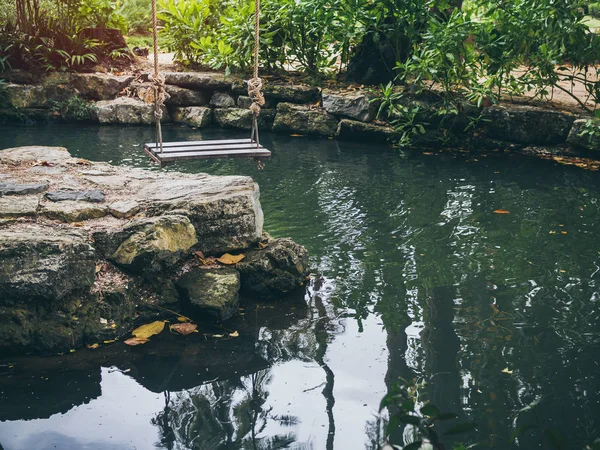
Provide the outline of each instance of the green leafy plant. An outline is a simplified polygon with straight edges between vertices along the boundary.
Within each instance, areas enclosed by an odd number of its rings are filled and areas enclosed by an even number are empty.
[[[83,99],[77,95],[74,95],[66,100],[59,102],[52,102],[50,105],[50,109],[65,120],[86,121],[91,119],[91,106],[90,102]]]
[[[380,411],[386,408],[390,411],[390,417],[386,429],[388,442],[390,435],[400,427],[412,427],[414,439],[410,444],[400,447],[404,450],[416,450],[428,448],[432,450],[444,450],[443,436],[451,436],[471,432],[477,428],[476,424],[469,422],[458,422],[451,426],[441,435],[437,429],[440,422],[455,421],[459,418],[455,413],[442,412],[431,402],[417,408],[417,394],[420,387],[413,382],[402,380],[403,384],[395,384],[383,398],[380,405]],[[456,444],[453,449],[472,449],[473,445],[466,447],[462,444]]]

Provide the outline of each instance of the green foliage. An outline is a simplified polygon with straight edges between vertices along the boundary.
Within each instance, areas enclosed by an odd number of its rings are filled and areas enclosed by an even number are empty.
[[[75,20],[79,28],[89,27],[106,28],[116,28],[125,33],[128,31],[128,25],[126,19],[118,10],[118,2],[110,0],[82,0],[76,14]]]
[[[588,14],[595,18],[600,18],[600,3],[596,3],[590,3],[588,6]]]
[[[152,25],[151,10],[151,0],[127,0],[122,2],[122,4],[118,10],[118,12],[124,19],[126,24],[126,28],[125,32],[128,34],[137,33],[148,33],[151,29]]]
[[[60,102],[53,102],[50,106],[52,111],[60,115],[62,119],[70,121],[86,121],[91,119],[91,106],[89,102],[76,95],[67,100]]]
[[[409,444],[405,446],[403,450],[418,450],[422,448],[429,448],[433,450],[441,450],[445,448],[441,437],[468,433],[476,429],[476,424],[469,422],[459,422],[448,427],[440,437],[438,423],[458,420],[457,414],[440,411],[435,405],[428,403],[417,409],[417,397],[420,389],[424,386],[402,380],[404,384],[395,384],[381,401],[380,411],[386,408],[390,411],[390,416],[386,431],[387,436],[392,435],[398,428],[411,426],[413,430],[415,439]],[[462,444],[455,444],[454,450],[472,448],[471,446],[466,447]]]

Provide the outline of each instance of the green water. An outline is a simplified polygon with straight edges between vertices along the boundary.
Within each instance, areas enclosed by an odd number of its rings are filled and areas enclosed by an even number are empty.
[[[274,154],[262,172],[246,160],[183,163],[168,170],[251,175],[260,185],[266,230],[277,237],[288,236],[307,247],[318,276],[312,280],[304,297],[285,305],[250,305],[227,326],[240,331],[240,338],[215,342],[196,335],[178,339],[166,336],[139,349],[116,344],[94,352],[82,351],[60,358],[25,358],[13,361],[14,367],[0,366],[0,442],[5,449],[235,449],[239,448],[350,449],[374,448],[388,412],[378,413],[380,399],[400,377],[423,384],[417,389],[418,403],[430,400],[442,410],[478,424],[478,430],[455,439],[492,448],[555,448],[540,430],[530,430],[511,444],[510,437],[518,426],[534,425],[563,437],[567,449],[582,449],[600,437],[600,189],[599,174],[514,155],[436,155],[406,154],[368,143],[348,143],[264,134],[262,141]],[[118,164],[149,167],[139,144],[152,140],[152,129],[141,127],[52,126],[0,127],[0,148],[37,144],[66,146],[76,156]],[[167,127],[165,140],[232,137],[237,134]],[[396,443],[411,442],[410,429],[395,432]],[[539,402],[533,409],[518,412],[533,402]]]

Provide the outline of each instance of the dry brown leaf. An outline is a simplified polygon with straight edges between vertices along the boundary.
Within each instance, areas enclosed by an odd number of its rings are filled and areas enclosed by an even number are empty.
[[[291,137],[303,137],[303,135],[301,134],[290,134]]]
[[[189,322],[185,322],[187,323],[183,323],[175,324],[170,326],[170,330],[178,333],[182,335],[187,335],[192,333],[197,332],[197,324],[193,324]]]
[[[230,253],[225,253],[225,254],[221,256],[222,257],[215,259],[219,262],[223,264],[230,265],[236,264],[245,258],[245,254],[234,255],[228,254]]]
[[[261,249],[267,248],[270,245],[262,242],[258,242],[258,248]]]
[[[73,222],[72,225],[74,227],[83,227],[84,225],[84,223],[82,222]]]
[[[165,323],[164,321],[156,321],[151,323],[143,325],[133,330],[132,335],[138,338],[145,338],[147,339],[154,335],[158,334],[163,331]]]
[[[89,349],[95,349],[99,348],[99,344],[97,343],[93,343],[95,344],[88,344],[85,346]]]
[[[144,344],[150,340],[148,338],[134,337],[124,341],[125,344],[131,346],[135,346]]]
[[[498,209],[493,211],[496,214],[510,214],[510,211],[501,209]]]

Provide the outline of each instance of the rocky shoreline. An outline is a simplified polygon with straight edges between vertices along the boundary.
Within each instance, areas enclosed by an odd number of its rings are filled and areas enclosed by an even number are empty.
[[[147,74],[115,76],[101,73],[83,74],[53,74],[41,80],[30,74],[16,71],[0,75],[10,83],[3,87],[0,102],[0,120],[84,120],[105,124],[151,124],[154,119],[151,102],[146,102],[151,91]],[[372,88],[320,88],[303,84],[271,80],[266,80],[264,90],[266,102],[260,117],[261,130],[279,133],[309,135],[346,140],[362,140],[372,142],[388,142],[398,138],[398,132],[386,121],[376,119],[379,103]],[[596,154],[597,143],[581,136],[582,127],[590,117],[582,113],[526,104],[504,103],[471,111],[481,119],[475,127],[465,133],[466,117],[453,118],[454,124],[441,139],[438,130],[430,130],[416,139],[416,146],[439,146],[441,141],[447,147],[475,148],[488,147],[521,151],[527,154],[538,153],[537,145],[551,148],[550,153],[576,155],[590,150]],[[250,100],[247,95],[245,82],[237,77],[209,72],[166,72],[165,77],[168,96],[163,117],[165,121],[202,128],[214,125],[227,128],[249,130],[251,126]],[[408,106],[422,104],[428,100],[407,97]]]
[[[180,313],[202,320],[224,321],[233,316],[238,310],[240,295],[269,300],[285,299],[305,283],[308,272],[308,256],[305,249],[289,239],[274,239],[263,233],[263,215],[259,200],[259,187],[251,178],[242,176],[189,175],[173,172],[151,172],[73,158],[65,148],[37,146],[0,150],[0,355],[31,353],[50,354],[66,352],[88,345],[125,336],[139,323]]]

